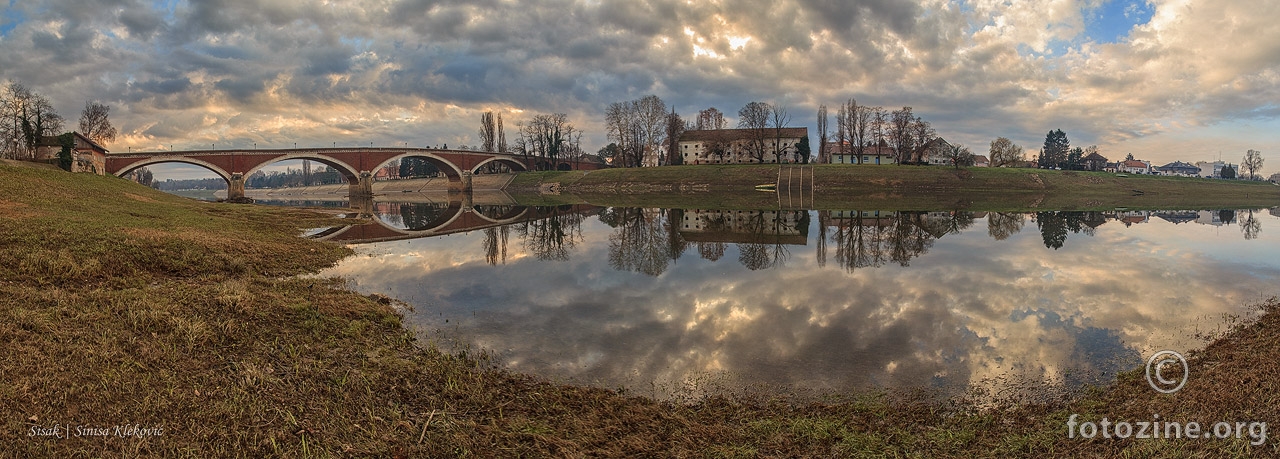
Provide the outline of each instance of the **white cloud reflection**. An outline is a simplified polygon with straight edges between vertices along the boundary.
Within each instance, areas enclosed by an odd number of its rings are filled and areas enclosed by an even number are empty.
[[[524,255],[514,233],[509,246],[514,255],[504,265],[488,266],[482,251],[483,234],[360,246],[358,254],[325,273],[353,278],[359,290],[386,293],[416,305],[408,320],[432,339],[455,339],[493,351],[513,370],[608,387],[626,386],[643,393],[713,376],[728,387],[759,384],[821,390],[922,385],[960,387],[986,379],[1012,375],[1050,382],[1079,381],[1132,366],[1153,349],[1187,350],[1202,344],[1191,335],[1221,326],[1224,314],[1237,314],[1262,294],[1275,294],[1280,271],[1273,236],[1265,230],[1258,240],[1245,241],[1234,226],[1173,225],[1159,220],[1127,227],[1113,221],[1098,228],[1095,235],[1071,234],[1061,250],[1046,249],[1034,223],[1003,242],[989,238],[983,220],[961,234],[945,236],[907,267],[893,265],[847,271],[831,264],[821,269],[813,255],[815,227],[806,246],[792,246],[785,267],[752,271],[741,266],[732,250],[715,264],[702,259],[691,248],[656,276],[614,270],[606,264],[610,229],[591,217],[584,226],[585,243],[579,243],[567,261],[543,262]],[[1260,253],[1256,259],[1238,261],[1231,253]],[[1264,228],[1280,221],[1267,215]],[[1193,233],[1195,244],[1180,238]]]

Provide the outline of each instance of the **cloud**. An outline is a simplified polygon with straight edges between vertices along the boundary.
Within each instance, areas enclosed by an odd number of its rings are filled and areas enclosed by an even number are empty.
[[[1256,1],[1157,0],[1150,3],[1151,18],[1114,41],[1096,42],[1085,27],[1104,7],[1102,0],[940,1],[721,0],[708,2],[555,0],[289,2],[258,0],[155,4],[130,0],[58,1],[14,4],[0,39],[0,78],[18,80],[51,97],[65,115],[94,98],[115,106],[115,124],[127,133],[166,123],[174,134],[189,128],[202,143],[208,136],[195,111],[238,113],[216,132],[218,143],[292,145],[351,135],[385,143],[474,143],[474,122],[483,110],[506,109],[510,123],[530,113],[564,112],[586,131],[589,149],[605,143],[601,111],[609,103],[655,93],[687,115],[711,105],[731,114],[750,100],[784,103],[810,129],[815,108],[854,97],[864,104],[913,108],[948,139],[979,146],[998,136],[1010,137],[1034,150],[1049,129],[1064,128],[1076,144],[1098,144],[1113,157],[1131,151],[1159,162],[1203,159],[1209,149],[1248,144],[1265,152],[1280,146],[1261,132],[1275,124],[1280,105],[1280,34],[1267,20],[1280,13],[1276,4]],[[413,112],[416,120],[393,129],[328,129],[263,131],[262,120],[284,118],[283,127],[371,112]],[[187,142],[182,134],[166,138],[125,135],[135,149]],[[179,94],[169,85],[147,94],[148,82],[189,81]],[[461,113],[466,126],[445,114]]]

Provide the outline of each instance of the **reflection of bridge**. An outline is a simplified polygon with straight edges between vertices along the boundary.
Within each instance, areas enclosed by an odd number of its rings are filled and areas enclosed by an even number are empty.
[[[372,177],[377,170],[393,161],[411,157],[424,159],[440,170],[449,180],[451,190],[466,191],[471,190],[471,176],[490,164],[500,164],[516,171],[536,169],[598,169],[600,164],[587,162],[565,162],[553,165],[537,158],[526,159],[521,156],[501,153],[415,148],[314,148],[308,149],[252,150],[216,150],[130,153],[108,155],[106,165],[108,173],[123,176],[135,169],[152,164],[176,162],[197,165],[208,169],[228,182],[228,200],[244,199],[244,183],[249,176],[265,166],[284,160],[301,159],[316,161],[332,168],[340,173],[350,185],[350,196],[354,199],[372,196]]]
[[[580,213],[584,214],[597,211],[598,207],[583,204],[554,207],[508,206],[466,206],[457,201],[449,203],[437,217],[421,228],[409,229],[396,227],[375,216],[369,223],[330,228],[308,236],[314,239],[350,243],[368,243],[438,236],[496,227],[544,218],[552,215],[552,209],[561,214],[568,213]],[[486,207],[490,209],[498,209],[498,212],[486,212]]]

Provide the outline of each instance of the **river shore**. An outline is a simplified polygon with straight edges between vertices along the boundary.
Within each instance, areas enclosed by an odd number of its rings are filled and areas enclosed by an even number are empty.
[[[483,352],[450,355],[415,340],[403,326],[394,299],[352,293],[339,281],[303,277],[352,254],[349,248],[299,238],[301,229],[334,224],[334,217],[301,209],[199,202],[162,193],[116,178],[0,164],[0,311],[0,335],[10,352],[0,366],[0,445],[18,457],[104,456],[295,456],[687,456],[710,457],[886,456],[972,457],[1189,456],[1277,455],[1275,439],[1255,446],[1250,437],[1204,440],[1070,439],[1069,420],[1097,422],[1103,419],[1209,421],[1280,421],[1280,365],[1269,357],[1280,351],[1280,318],[1273,300],[1189,358],[1193,377],[1178,394],[1154,393],[1139,368],[1121,375],[1114,385],[1067,399],[1035,402],[977,394],[971,399],[939,400],[926,393],[844,393],[813,399],[774,393],[727,394],[703,399],[661,402],[616,391],[559,384],[497,369]],[[513,183],[532,185],[549,197],[546,176],[530,175]]]

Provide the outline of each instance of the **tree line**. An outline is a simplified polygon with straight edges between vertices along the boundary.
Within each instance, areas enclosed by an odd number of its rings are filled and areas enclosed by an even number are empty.
[[[57,113],[49,99],[17,82],[8,82],[0,92],[0,157],[8,159],[28,160],[35,159],[37,148],[46,137],[54,137],[63,133],[65,119]],[[117,131],[109,119],[110,107],[95,101],[88,101],[85,106],[78,123],[79,132],[97,144],[105,146],[117,137]]]

